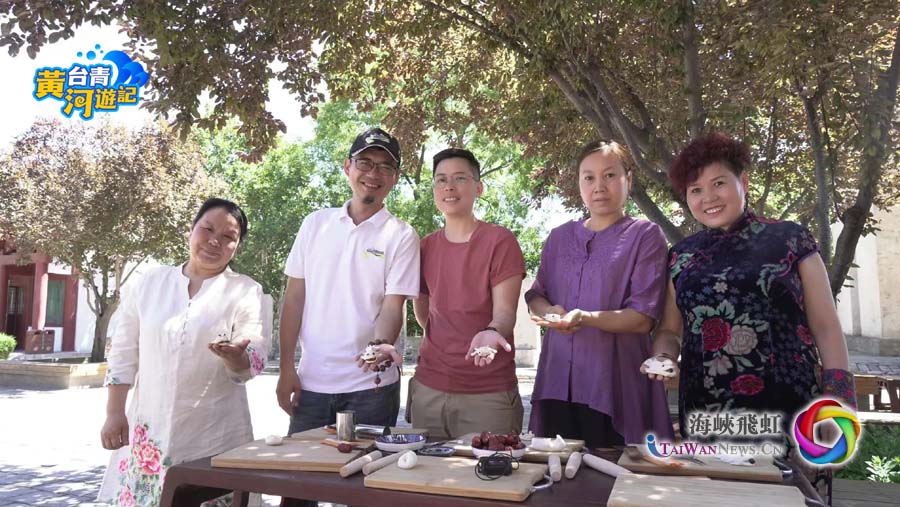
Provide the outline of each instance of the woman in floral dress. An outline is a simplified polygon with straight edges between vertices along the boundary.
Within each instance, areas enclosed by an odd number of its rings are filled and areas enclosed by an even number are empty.
[[[679,396],[681,431],[686,438],[690,436],[689,414],[695,411],[709,412],[754,410],[782,414],[782,429],[791,424],[793,416],[811,399],[824,394],[855,404],[853,377],[848,371],[848,352],[832,298],[827,273],[814,238],[806,228],[793,222],[767,219],[754,215],[746,206],[750,157],[747,146],[722,134],[711,134],[693,141],[679,155],[668,172],[674,189],[686,198],[692,216],[707,228],[679,242],[670,250],[668,296],[664,317],[656,333],[653,350],[658,359],[674,361],[681,354]],[[816,378],[821,365],[821,380]]]
[[[264,368],[270,337],[270,326],[264,325],[261,286],[248,277],[231,271],[228,266],[248,229],[247,217],[235,203],[216,198],[205,201],[194,219],[190,237],[190,258],[184,265],[160,268],[146,274],[124,298],[118,316],[119,324],[112,338],[106,383],[108,387],[107,419],[100,433],[103,447],[114,451],[100,493],[100,499],[125,507],[159,505],[166,470],[174,464],[223,452],[253,439],[245,383]],[[127,391],[135,386],[127,416],[125,409]]]

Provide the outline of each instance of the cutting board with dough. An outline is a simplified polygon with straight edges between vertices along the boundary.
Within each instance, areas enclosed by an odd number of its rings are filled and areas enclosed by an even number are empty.
[[[315,439],[305,439],[285,438],[281,446],[272,446],[266,445],[264,440],[256,440],[220,454],[212,458],[211,463],[212,467],[275,470],[338,472],[346,463],[364,454],[366,450],[355,450],[349,453],[342,453],[334,447],[326,445]]]
[[[530,495],[532,486],[541,481],[548,469],[547,465],[530,463],[519,463],[519,468],[510,475],[489,481],[479,479],[474,473],[475,459],[456,457],[444,458],[429,456],[418,456],[418,463],[414,468],[406,470],[400,468],[394,463],[365,477],[364,482],[366,487],[423,493],[511,501],[523,501]]]
[[[563,451],[555,452],[539,451],[528,448],[522,459],[524,461],[540,463],[547,463],[550,455],[555,454],[559,455],[562,463],[566,463],[570,455],[574,452],[581,451],[586,443],[582,440],[566,439],[566,449]],[[453,440],[446,442],[445,446],[453,448],[457,456],[474,456],[472,450],[471,441],[478,433],[470,433]]]
[[[755,456],[755,464],[746,466],[729,464],[711,456],[696,456],[706,464],[701,465],[690,461],[677,460],[685,466],[676,468],[657,465],[643,460],[631,458],[627,453],[623,453],[618,461],[619,465],[633,472],[661,475],[694,476],[705,476],[710,478],[733,479],[762,482],[783,483],[782,471],[774,465],[770,456]]]
[[[700,481],[690,477],[658,476],[650,475],[622,474],[616,479],[607,504],[610,507],[721,507],[805,507],[804,495],[796,487],[779,485],[714,480]]]

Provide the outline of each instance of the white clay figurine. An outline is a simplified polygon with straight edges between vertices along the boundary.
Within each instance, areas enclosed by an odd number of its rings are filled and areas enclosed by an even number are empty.
[[[376,346],[372,345],[368,345],[362,355],[361,354],[361,359],[365,362],[370,364],[375,362],[377,358],[377,350]]]
[[[660,375],[666,377],[674,377],[676,374],[676,366],[674,361],[668,358],[658,356],[654,356],[644,361],[643,365],[647,374]]]
[[[497,350],[491,347],[487,346],[483,346],[475,349],[473,351],[470,355],[474,357],[479,357],[483,358],[492,357],[497,353]]]

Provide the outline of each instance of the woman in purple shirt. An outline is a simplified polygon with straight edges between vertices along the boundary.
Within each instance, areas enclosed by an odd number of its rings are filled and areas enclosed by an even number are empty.
[[[644,443],[646,433],[651,432],[658,438],[671,441],[673,434],[664,387],[640,374],[639,367],[651,350],[650,332],[659,318],[664,301],[666,281],[667,247],[663,234],[655,223],[626,216],[624,208],[632,182],[631,159],[626,149],[617,143],[600,141],[588,144],[580,153],[577,166],[580,195],[590,215],[586,220],[572,221],[552,230],[545,244],[536,280],[525,296],[536,324],[546,327],[532,401],[532,409],[529,427],[535,435],[583,439],[590,448]]]

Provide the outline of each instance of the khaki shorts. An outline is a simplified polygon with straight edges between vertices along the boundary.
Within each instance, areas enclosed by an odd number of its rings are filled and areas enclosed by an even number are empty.
[[[522,428],[523,414],[522,400],[517,389],[502,392],[479,394],[461,394],[449,393],[432,389],[419,382],[414,376],[409,383],[406,410],[406,420],[416,428],[428,429],[430,437],[442,439],[454,438],[470,433],[479,433],[486,431],[499,434],[520,433]]]

